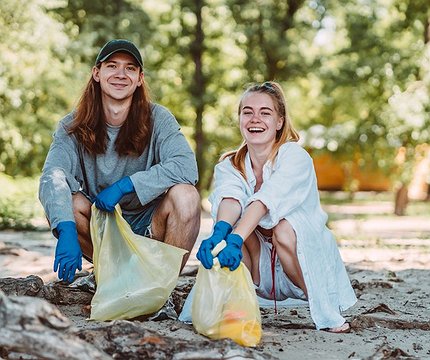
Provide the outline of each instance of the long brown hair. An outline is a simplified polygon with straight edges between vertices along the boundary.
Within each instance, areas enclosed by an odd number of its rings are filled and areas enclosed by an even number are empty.
[[[272,81],[268,81],[261,84],[252,84],[243,92],[238,108],[238,115],[240,116],[243,100],[246,95],[253,92],[258,93],[263,93],[269,95],[273,101],[278,115],[284,119],[281,129],[277,130],[275,141],[271,152],[268,159],[273,162],[279,150],[280,146],[287,142],[297,142],[299,139],[299,135],[293,127],[290,117],[289,117],[286,100],[281,86],[276,82]],[[240,172],[242,176],[246,179],[245,162],[246,153],[248,152],[247,144],[245,140],[238,149],[224,153],[219,160],[223,160],[228,157],[231,157],[230,160],[235,168]]]
[[[102,103],[102,98],[100,84],[91,77],[86,86],[75,110],[73,123],[68,132],[75,135],[79,143],[81,143],[86,151],[93,155],[101,154],[105,153],[107,146],[107,128]],[[133,95],[131,104],[126,121],[122,125],[115,143],[115,149],[120,156],[130,155],[139,156],[142,154],[148,144],[151,132],[151,106],[149,93],[144,81],[142,79],[142,85],[137,87]]]

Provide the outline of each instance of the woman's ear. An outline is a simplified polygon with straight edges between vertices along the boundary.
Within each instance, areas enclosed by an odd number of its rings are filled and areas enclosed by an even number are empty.
[[[100,82],[100,78],[99,73],[100,69],[98,67],[94,66],[92,69],[92,75],[93,79],[97,82]]]
[[[283,117],[279,117],[276,128],[277,131],[281,129],[284,123],[284,119]]]

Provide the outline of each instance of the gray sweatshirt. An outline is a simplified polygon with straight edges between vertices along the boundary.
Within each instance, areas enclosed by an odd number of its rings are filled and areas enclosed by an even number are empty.
[[[172,114],[164,107],[157,104],[152,104],[152,115],[153,127],[151,139],[143,154],[138,157],[134,156],[119,156],[115,150],[115,143],[120,127],[107,126],[108,140],[106,153],[95,156],[82,151],[82,156],[89,187],[85,189],[83,174],[80,163],[76,136],[67,134],[67,129],[73,121],[73,113],[69,113],[60,121],[54,134],[52,143],[45,162],[40,180],[39,197],[52,229],[56,228],[60,221],[75,221],[72,206],[72,195],[82,188],[92,199],[105,188],[126,176],[130,176],[136,192],[123,197],[120,203],[123,214],[135,214],[143,211],[143,206],[153,200],[176,184],[196,184],[198,179],[197,165],[194,154],[181,131],[178,123]]]

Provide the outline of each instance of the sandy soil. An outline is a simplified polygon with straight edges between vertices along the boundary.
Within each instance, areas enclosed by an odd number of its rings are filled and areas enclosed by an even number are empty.
[[[328,212],[340,214],[356,214],[362,212],[376,215],[360,220],[346,216],[330,222],[330,226],[335,234],[352,283],[359,298],[357,304],[344,314],[353,327],[350,334],[333,334],[315,330],[307,306],[282,307],[276,315],[273,308],[262,308],[263,337],[261,343],[256,349],[260,354],[268,354],[280,359],[430,359],[430,222],[427,217],[378,218],[378,212],[384,213],[388,204],[365,204],[360,207],[346,206],[325,207]],[[31,274],[38,275],[46,282],[56,280],[51,268],[55,241],[48,231],[34,232],[0,232],[0,277],[24,277]],[[200,336],[191,326],[172,320],[146,322],[147,327],[164,335],[192,341]],[[202,216],[202,224],[200,236],[184,271],[192,271],[197,265],[195,254],[199,244],[210,232],[211,221],[206,213]],[[79,327],[91,326],[78,308],[64,306],[61,310]],[[84,269],[91,270],[91,265],[87,262]]]

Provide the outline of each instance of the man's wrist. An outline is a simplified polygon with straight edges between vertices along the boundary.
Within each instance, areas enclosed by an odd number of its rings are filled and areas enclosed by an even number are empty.
[[[124,177],[117,182],[117,184],[121,191],[124,195],[134,192],[135,192],[134,184],[129,176],[125,176],[127,177]]]
[[[63,221],[59,222],[56,228],[58,235],[59,235],[63,232],[75,232],[77,233],[76,223],[72,221]]]

